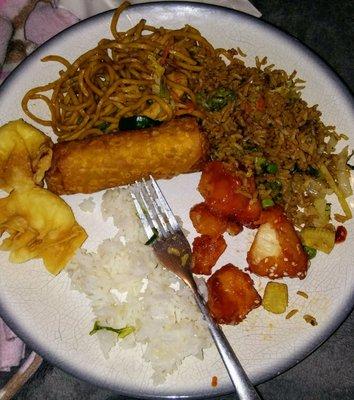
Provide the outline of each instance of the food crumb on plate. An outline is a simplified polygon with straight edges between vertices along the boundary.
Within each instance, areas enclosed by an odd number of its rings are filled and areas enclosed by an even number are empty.
[[[305,321],[313,326],[314,326],[318,325],[318,323],[316,319],[316,318],[308,314],[305,314],[303,317],[303,318]]]
[[[298,311],[297,309],[294,309],[289,312],[287,314],[285,318],[288,319],[292,318]]]
[[[305,292],[301,291],[297,291],[296,294],[306,299],[308,299],[308,294]]]

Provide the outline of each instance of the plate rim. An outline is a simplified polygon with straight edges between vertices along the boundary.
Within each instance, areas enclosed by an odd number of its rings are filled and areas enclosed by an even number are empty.
[[[325,59],[307,45],[290,33],[272,23],[240,11],[218,5],[205,3],[182,1],[158,1],[148,3],[134,4],[129,7],[145,9],[159,6],[172,8],[177,7],[186,7],[200,9],[215,9],[223,13],[232,14],[237,18],[241,18],[254,24],[263,26],[267,30],[281,37],[285,41],[296,47],[305,54],[309,56],[325,74],[327,78],[333,81],[343,97],[351,101],[353,97],[352,89],[329,64]],[[227,395],[233,392],[232,386],[230,381],[230,388],[226,390],[218,390],[214,388],[209,393],[201,395],[155,395],[151,393],[145,393],[123,390],[116,385],[80,372],[79,368],[59,359],[45,346],[41,345],[39,341],[31,337],[30,333],[22,329],[20,325],[16,323],[16,319],[6,312],[0,301],[0,316],[9,327],[33,350],[55,366],[79,379],[102,388],[111,390],[121,395],[143,399],[173,399],[180,398],[193,399]],[[342,325],[354,309],[354,291],[342,306],[342,312],[338,314],[321,334],[308,341],[294,354],[278,365],[276,369],[268,370],[255,379],[254,385],[258,385],[284,373],[307,358],[328,340]],[[0,87],[0,96],[15,79],[19,73],[23,72],[35,55],[64,36],[79,30],[83,24],[91,24],[113,12],[113,10],[108,10],[89,17],[74,24],[60,32],[38,47],[7,76]]]

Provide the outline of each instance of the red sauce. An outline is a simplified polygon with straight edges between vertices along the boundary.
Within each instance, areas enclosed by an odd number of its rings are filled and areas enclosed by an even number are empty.
[[[335,234],[335,243],[340,243],[345,241],[347,236],[347,231],[345,227],[341,225],[337,227]]]

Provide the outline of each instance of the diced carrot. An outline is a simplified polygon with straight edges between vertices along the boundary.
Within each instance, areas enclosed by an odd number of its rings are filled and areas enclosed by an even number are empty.
[[[259,96],[259,97],[256,103],[256,107],[258,111],[264,111],[266,107],[266,105],[265,98],[263,96]]]

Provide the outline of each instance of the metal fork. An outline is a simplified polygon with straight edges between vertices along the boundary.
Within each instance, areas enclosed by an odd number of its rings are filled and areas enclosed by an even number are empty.
[[[180,227],[172,211],[155,180],[151,176],[149,181],[136,182],[131,187],[131,194],[136,209],[146,234],[149,239],[157,257],[167,269],[173,272],[190,287],[219,352],[240,400],[260,400],[259,396],[246,374],[227,339],[218,324],[216,324],[210,315],[207,307],[202,296],[199,291],[195,281],[191,272],[191,265],[192,261],[190,245]]]

